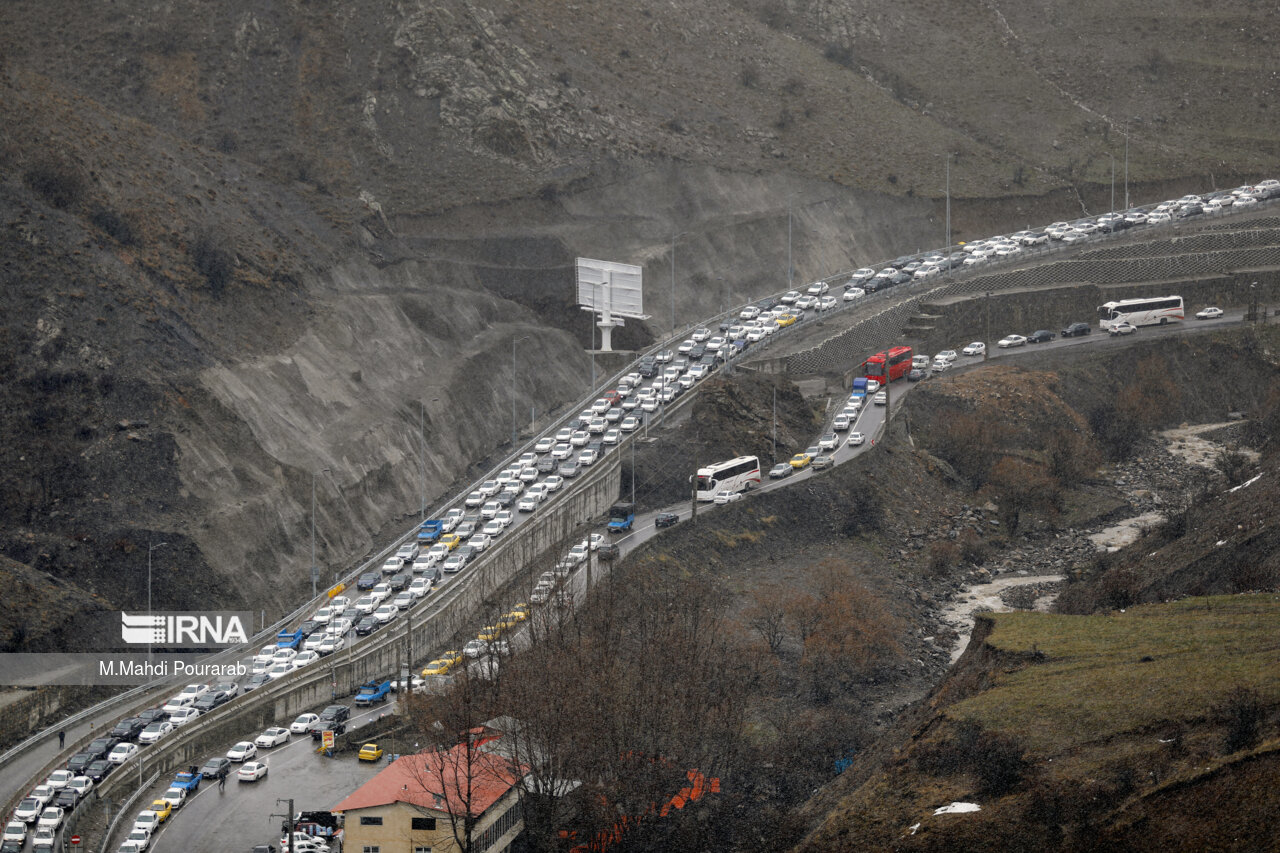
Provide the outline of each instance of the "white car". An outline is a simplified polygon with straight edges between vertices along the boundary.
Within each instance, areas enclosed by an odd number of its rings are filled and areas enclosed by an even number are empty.
[[[417,577],[412,580],[407,588],[407,592],[415,599],[419,599],[424,597],[430,593],[431,585],[430,579],[425,577]]]
[[[290,737],[290,733],[289,729],[281,727],[271,727],[266,730],[255,739],[254,745],[258,747],[271,748],[282,745],[289,742]]]
[[[379,604],[378,599],[372,595],[367,595],[358,599],[354,606],[362,614],[367,614],[373,612]]]
[[[482,532],[476,532],[467,540],[467,544],[471,546],[477,551],[481,551],[485,550],[491,545],[493,540],[491,536]]]
[[[937,359],[932,364],[930,369],[934,373],[940,373],[946,371],[951,365],[951,363],[942,359]]]
[[[56,791],[66,787],[71,780],[75,778],[75,774],[67,770],[63,769],[53,771],[43,784]]]
[[[274,664],[267,670],[266,674],[269,680],[276,680],[285,677],[294,671],[293,663],[289,662],[282,662]]]
[[[290,662],[296,657],[298,653],[295,649],[284,647],[278,648],[273,657],[273,663],[286,663]]]
[[[880,384],[878,380],[868,378],[866,386],[866,393],[873,394],[881,388]]]
[[[115,745],[107,756],[107,761],[116,765],[122,765],[139,752],[139,748],[136,744],[126,742]]]
[[[563,460],[568,458],[572,453],[572,448],[570,444],[566,443],[558,443],[551,451],[551,458],[555,460]]]
[[[250,761],[245,763],[237,772],[237,779],[241,782],[249,782],[256,781],[264,777],[268,774],[268,768],[266,764],[254,761]]]
[[[705,327],[697,327],[691,334],[691,339],[696,342],[704,342],[712,335],[709,329]]]
[[[56,845],[56,830],[45,827],[36,829],[32,837],[32,847],[33,851],[52,851]]]
[[[1195,314],[1195,318],[1205,320],[1210,319],[1214,319],[1222,317],[1224,313],[1222,309],[1217,307],[1208,307]]]
[[[185,803],[188,793],[185,788],[177,787],[169,787],[159,799],[161,799],[170,804],[171,809],[176,810],[182,807]]]
[[[849,414],[842,412],[834,418],[832,426],[833,431],[844,431],[849,429],[852,424],[852,419]]]
[[[226,757],[233,762],[239,763],[255,757],[257,754],[257,748],[254,743],[247,741],[237,742],[227,753]]]
[[[829,296],[823,296],[819,301],[817,306],[819,310],[826,311],[835,308],[837,305],[837,301],[835,297],[827,295]]]
[[[1025,345],[1027,341],[1026,337],[1015,334],[1011,334],[999,340],[997,346],[1001,348],[1007,348],[1021,346]]]
[[[751,320],[757,318],[760,314],[760,309],[754,305],[748,305],[741,310],[738,317],[743,320]]]
[[[344,637],[336,635],[326,635],[318,646],[315,651],[322,656],[339,651],[345,647],[345,641]]]
[[[850,433],[846,444],[857,446],[863,445],[865,438],[863,433],[855,431]]]
[[[602,438],[602,442],[606,445],[617,445],[621,440],[621,433],[619,429],[615,428],[606,431]]]
[[[148,849],[152,840],[150,832],[140,828],[135,828],[128,833],[128,835],[123,844],[130,845],[132,849],[144,851]]]
[[[819,448],[823,450],[832,450],[836,449],[839,443],[839,439],[833,432],[821,435],[818,444]]]
[[[27,797],[20,801],[14,812],[14,818],[24,823],[30,823],[36,821],[44,807],[44,803],[35,798]]]
[[[2,839],[5,842],[14,842],[21,844],[25,841],[27,828],[25,823],[19,820],[15,820],[7,823],[3,832]]]
[[[551,475],[542,480],[550,493],[561,488],[564,482],[563,478],[558,475]]]
[[[154,744],[174,730],[174,724],[168,721],[161,721],[157,720],[147,725],[138,736],[138,740],[140,744]]]
[[[296,670],[314,662],[320,658],[313,648],[312,650],[305,650],[299,653],[291,662],[292,667]]]
[[[1129,322],[1124,322],[1114,324],[1109,327],[1109,334],[1112,336],[1117,336],[1133,334],[1137,331],[1137,327]]]
[[[808,295],[816,296],[820,296],[827,293],[829,289],[829,284],[821,280],[810,285],[806,291]]]
[[[64,815],[63,809],[53,806],[49,806],[42,811],[37,821],[37,827],[45,827],[55,830],[61,825]]]
[[[967,356],[975,356],[984,354],[986,350],[986,345],[982,342],[973,342],[962,348],[962,353]]]
[[[537,508],[539,501],[537,497],[530,495],[525,495],[518,500],[516,509],[520,512],[533,512]]]
[[[956,351],[950,350],[944,350],[935,355],[935,361],[939,360],[943,360],[949,363],[954,362],[957,357]]]
[[[590,433],[584,430],[578,430],[573,432],[569,442],[572,447],[582,447],[587,445],[590,440]]]
[[[398,615],[399,609],[393,604],[383,604],[373,614],[373,620],[380,624],[384,624],[388,623]]]
[[[169,714],[169,721],[175,726],[180,726],[190,722],[199,717],[201,713],[198,709],[192,708],[183,708]]]
[[[192,700],[197,699],[204,695],[210,690],[210,686],[206,684],[192,684],[184,687],[182,691],[177,695],[184,696],[190,696]]]
[[[726,489],[717,492],[714,497],[714,503],[718,505],[722,505],[737,501],[741,499],[741,493]]]
[[[72,790],[76,791],[78,796],[82,799],[93,789],[94,785],[93,780],[86,776],[76,776],[68,783],[67,787]]]
[[[553,437],[543,437],[536,442],[534,446],[534,452],[537,454],[544,454],[549,452],[554,447],[555,441]]]
[[[595,450],[589,448],[580,452],[578,459],[579,464],[585,467],[593,465],[598,460],[599,456]]]
[[[47,784],[35,786],[28,796],[38,801],[42,808],[50,803],[56,794],[55,790]]]
[[[305,734],[312,723],[319,719],[319,715],[312,713],[305,713],[300,715],[290,724],[289,729],[292,734]]]
[[[877,392],[873,397],[873,404],[880,406],[887,405],[888,401],[887,392],[882,390]]]
[[[622,421],[619,427],[622,432],[632,432],[639,428],[640,424],[640,420],[632,415],[628,415]]]
[[[132,829],[141,829],[153,834],[159,825],[158,814],[151,810],[145,810],[138,813],[135,819]]]
[[[854,301],[865,296],[865,290],[859,287],[851,287],[845,291],[842,297],[844,302]]]

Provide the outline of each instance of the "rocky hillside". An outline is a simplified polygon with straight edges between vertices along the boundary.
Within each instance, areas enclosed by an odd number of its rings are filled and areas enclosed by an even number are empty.
[[[1133,181],[1152,193],[1257,175],[1271,167],[1270,79],[1260,73],[1276,21],[1245,3],[1126,17],[1121,27],[1096,25],[1116,13],[1054,5],[1017,10],[973,2],[940,21],[926,3],[883,9],[825,3],[592,4],[455,0],[394,6],[164,2],[102,5],[16,1],[0,10],[0,207],[6,313],[0,328],[5,433],[0,551],[113,606],[135,605],[145,593],[139,574],[150,544],[164,569],[156,601],[175,608],[209,601],[286,611],[308,587],[312,490],[322,579],[381,541],[510,440],[513,396],[518,428],[586,393],[590,327],[571,303],[572,258],[584,254],[644,264],[651,322],[627,327],[626,346],[786,283],[941,241],[944,154],[952,155],[955,234],[965,236],[1104,203],[1101,187],[1127,128]],[[1063,49],[1073,31],[1089,46],[1089,63]],[[1100,85],[1118,75],[1137,86]]]

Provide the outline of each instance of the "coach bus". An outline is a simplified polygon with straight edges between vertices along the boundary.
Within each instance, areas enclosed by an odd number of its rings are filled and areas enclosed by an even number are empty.
[[[760,466],[757,456],[742,456],[730,460],[699,468],[696,475],[696,497],[698,501],[711,502],[718,491],[725,490],[740,492],[759,486],[761,482]]]
[[[912,369],[913,348],[906,346],[898,346],[867,358],[863,365],[863,373],[867,378],[877,380],[882,387],[890,381],[894,381],[903,377]]]
[[[1106,303],[1098,308],[1101,329],[1108,332],[1112,326],[1127,322],[1135,326],[1154,325],[1163,325],[1171,321],[1184,319],[1184,305],[1182,296],[1167,296],[1163,297],[1130,299]]]

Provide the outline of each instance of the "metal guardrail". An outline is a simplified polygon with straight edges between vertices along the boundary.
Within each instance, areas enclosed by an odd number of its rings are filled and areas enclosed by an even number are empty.
[[[153,774],[124,801],[120,805],[115,815],[111,820],[104,834],[102,842],[98,849],[104,851],[110,850],[110,842],[120,822],[132,809],[138,798],[156,782],[160,775],[158,771]]]

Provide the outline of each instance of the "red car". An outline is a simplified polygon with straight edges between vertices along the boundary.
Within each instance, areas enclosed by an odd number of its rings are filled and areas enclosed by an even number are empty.
[[[604,393],[603,398],[609,402],[611,406],[616,406],[620,404],[623,398],[616,390],[611,390]]]

